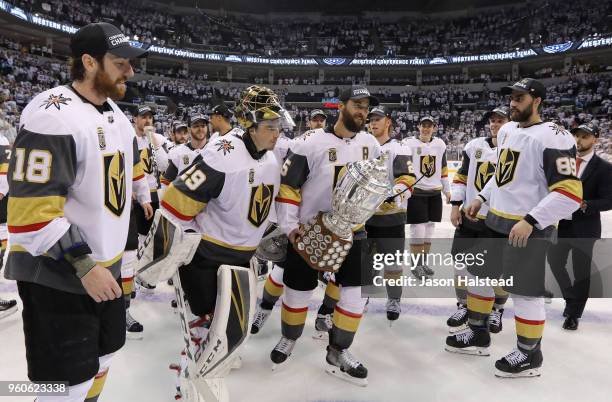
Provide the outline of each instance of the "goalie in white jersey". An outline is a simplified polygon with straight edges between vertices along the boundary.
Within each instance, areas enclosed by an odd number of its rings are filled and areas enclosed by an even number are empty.
[[[71,71],[73,83],[48,90],[36,96],[24,109],[9,168],[10,197],[8,206],[9,250],[5,277],[16,280],[23,307],[23,315],[28,377],[34,382],[65,381],[69,386],[69,396],[39,396],[37,401],[95,401],[101,391],[112,356],[125,343],[125,312],[120,283],[120,266],[128,232],[132,188],[145,186],[133,126],[112,99],[121,99],[125,93],[127,80],[134,75],[129,59],[145,55],[145,51],[130,47],[128,38],[115,27],[106,23],[94,23],[82,28],[71,37],[72,62]]]
[[[224,264],[247,267],[262,237],[274,210],[274,199],[280,188],[280,167],[272,151],[280,134],[281,123],[292,124],[292,120],[280,105],[275,94],[268,87],[250,86],[243,92],[239,106],[236,110],[237,118],[246,130],[244,135],[226,135],[208,144],[192,166],[169,186],[165,192],[161,205],[187,229],[192,229],[203,235],[192,262],[179,268],[180,279],[192,313],[199,317],[193,329],[197,338],[200,325],[205,324],[214,311],[217,297],[217,269]],[[231,323],[245,335],[248,330],[248,322]]]
[[[525,78],[508,87],[502,88],[502,93],[510,95],[511,121],[501,128],[498,135],[498,160],[494,180],[490,180],[469,207],[467,216],[475,220],[483,201],[490,206],[485,222],[488,230],[487,255],[484,265],[468,268],[469,274],[483,277],[513,279],[503,287],[513,297],[518,347],[495,363],[496,375],[502,377],[538,376],[543,361],[541,342],[545,322],[544,295],[545,264],[546,252],[556,223],[580,207],[582,200],[582,184],[576,176],[575,160],[576,142],[571,134],[556,124],[542,121],[539,114],[546,95],[546,88],[535,79]],[[491,286],[468,286],[470,296],[468,317],[469,329],[460,335],[447,338],[447,350],[463,353],[487,355],[490,339],[486,317],[494,302],[494,292]]]
[[[497,159],[497,136],[501,127],[508,122],[510,112],[508,107],[500,106],[485,114],[485,118],[488,122],[491,135],[487,137],[480,137],[472,140],[467,143],[462,153],[462,163],[453,180],[451,201],[452,207],[450,221],[456,227],[451,252],[455,256],[469,252],[474,254],[478,252],[477,248],[483,244],[482,238],[487,236],[485,222],[488,209],[485,204],[478,213],[476,222],[465,218],[465,211],[470,203],[484,187],[494,176]],[[464,271],[457,268],[455,272],[455,289],[457,300],[457,310],[447,319],[447,324],[451,333],[459,332],[467,327],[468,313],[468,297],[467,286],[458,283],[458,276],[463,275]],[[508,298],[508,294],[501,287],[494,287],[495,299],[492,311],[483,315],[489,319],[489,332],[498,333],[502,328],[503,307]]]
[[[369,105],[378,105],[378,101],[365,87],[353,87],[342,92],[339,117],[335,125],[325,130],[312,130],[294,141],[282,169],[281,189],[277,201],[277,216],[279,225],[292,244],[300,233],[300,226],[321,211],[330,211],[333,191],[341,174],[347,163],[376,158],[380,155],[380,146],[372,136],[362,131],[366,121]],[[355,228],[354,243],[348,255],[335,276],[336,282],[341,286],[339,300],[333,315],[333,326],[330,332],[327,359],[329,372],[363,385],[367,383],[367,369],[351,355],[348,349],[352,343],[362,315],[365,301],[361,296],[361,286],[369,280],[361,269],[362,247],[365,236],[364,229]],[[269,356],[276,365],[282,363],[290,356],[296,342],[301,335],[305,324],[310,297],[318,282],[318,271],[313,270],[294,249],[293,245],[289,245],[285,262],[279,263],[284,269],[283,280],[285,289],[282,299],[282,337]]]
[[[412,267],[412,274],[418,278],[434,276],[434,271],[426,263],[436,222],[441,222],[442,214],[442,191],[448,204],[450,201],[450,189],[446,156],[446,144],[440,138],[434,137],[437,125],[433,117],[425,116],[420,119],[418,136],[405,139],[402,143],[410,148],[413,156],[414,170],[417,182],[407,207],[407,222],[410,226],[410,243],[411,253],[423,258],[420,263]]]

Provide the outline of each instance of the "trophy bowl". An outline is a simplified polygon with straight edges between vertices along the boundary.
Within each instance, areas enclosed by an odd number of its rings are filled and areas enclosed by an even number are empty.
[[[353,228],[365,223],[391,193],[391,184],[386,164],[387,155],[383,154],[380,158],[373,160],[365,160],[347,164],[332,195],[332,210],[328,212],[320,212],[302,226],[304,234],[296,239],[294,247],[299,255],[315,270],[335,272],[339,269],[351,249],[353,241]]]

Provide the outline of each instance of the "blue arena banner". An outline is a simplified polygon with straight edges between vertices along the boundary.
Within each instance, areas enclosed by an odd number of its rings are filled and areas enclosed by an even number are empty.
[[[395,58],[355,59],[340,57],[312,57],[278,58],[196,51],[192,50],[153,45],[148,46],[149,53],[157,55],[210,62],[269,65],[274,66],[319,66],[323,67],[350,66],[358,66],[362,67],[452,65],[519,60],[542,55],[560,54],[570,51],[612,46],[612,37],[602,37],[598,38],[588,38],[575,42],[568,42],[529,49],[474,55],[448,56],[429,58]],[[31,14],[18,7],[12,5],[4,0],[0,0],[0,12],[10,15],[19,19],[35,25],[69,34],[75,33],[79,28],[69,24],[60,23],[41,16]],[[147,47],[146,44],[136,41],[131,41],[132,46],[141,47]]]

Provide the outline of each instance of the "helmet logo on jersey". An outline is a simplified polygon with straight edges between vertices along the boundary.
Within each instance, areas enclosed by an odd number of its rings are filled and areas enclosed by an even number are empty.
[[[486,162],[477,162],[476,169],[476,174],[474,184],[477,191],[481,191],[485,186],[487,182],[491,179],[495,172],[495,168],[494,164],[484,161]]]
[[[148,148],[143,148],[140,152],[140,158],[143,165],[143,169],[146,174],[151,174],[153,173],[152,164],[149,148],[147,147]]]
[[[499,188],[513,181],[515,174],[520,152],[505,148],[501,151],[498,163],[496,170],[496,181]]]
[[[328,151],[328,158],[330,162],[336,162],[337,160],[337,153],[336,148],[330,148]]]
[[[273,200],[274,190],[274,185],[270,184],[261,184],[258,186],[252,187],[250,200],[248,220],[256,227],[260,227],[266,220],[269,214]]]
[[[103,159],[105,176],[104,181],[104,201],[106,208],[116,216],[122,216],[126,202],[126,188],[125,165],[125,158],[123,153],[118,151],[113,154],[104,155]]]
[[[421,155],[420,171],[423,176],[428,177],[433,177],[436,171],[436,156],[434,155],[423,155],[422,157]]]

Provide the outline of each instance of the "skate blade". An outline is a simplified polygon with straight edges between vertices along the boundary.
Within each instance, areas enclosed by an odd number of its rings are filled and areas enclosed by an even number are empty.
[[[326,341],[329,339],[329,335],[328,331],[315,331],[315,333],[313,333],[312,338],[316,340]]]
[[[14,306],[14,307],[8,309],[4,311],[0,312],[0,319],[2,319],[11,315],[17,312],[18,310],[18,306]]]
[[[342,371],[339,367],[332,365],[328,364],[326,371],[329,374],[333,376],[348,382],[365,388],[368,384],[367,378],[357,378],[353,377]]]
[[[452,334],[457,334],[455,333],[461,332],[467,329],[468,328],[468,324],[466,323],[460,326],[456,327],[448,327],[449,333]]]
[[[498,369],[496,369],[495,376],[499,378],[521,378],[536,377],[540,377],[541,373],[539,368],[535,368],[533,369],[525,370],[525,371],[518,373],[510,373],[504,372]]]
[[[142,333],[134,333],[126,332],[126,339],[133,340],[142,340],[144,336]]]
[[[458,348],[452,347],[448,345],[445,345],[445,350],[452,353],[464,354],[468,355],[481,356],[490,356],[490,351],[489,353],[488,347],[473,347],[475,346],[464,348]]]

